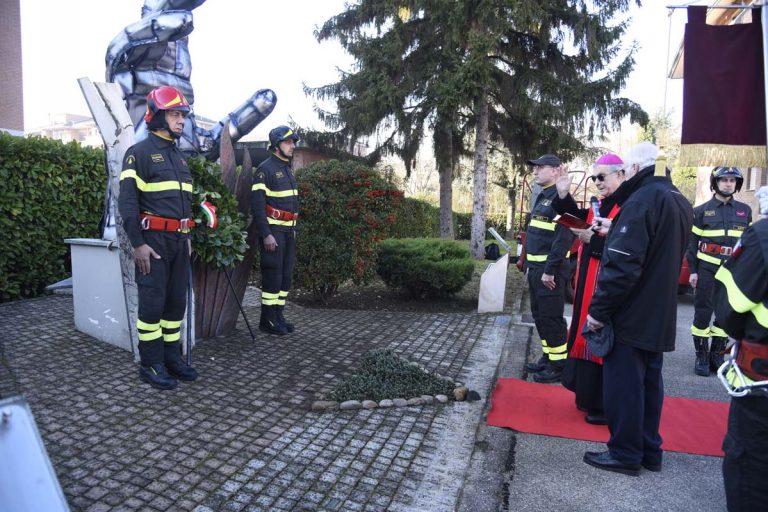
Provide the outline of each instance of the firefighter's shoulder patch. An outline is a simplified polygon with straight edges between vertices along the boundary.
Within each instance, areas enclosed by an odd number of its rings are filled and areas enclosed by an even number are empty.
[[[135,157],[133,155],[129,155],[126,160],[126,163],[130,165],[131,163],[132,165],[135,161]]]

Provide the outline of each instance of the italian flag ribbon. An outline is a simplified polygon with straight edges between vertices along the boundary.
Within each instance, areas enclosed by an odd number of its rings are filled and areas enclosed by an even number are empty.
[[[218,223],[216,211],[216,207],[208,201],[204,201],[200,203],[200,207],[205,220],[206,225],[214,230],[218,227]]]

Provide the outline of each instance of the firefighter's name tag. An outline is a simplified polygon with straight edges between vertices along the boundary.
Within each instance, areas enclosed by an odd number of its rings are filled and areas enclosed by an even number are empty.
[[[150,156],[152,161],[155,163],[165,162],[163,155],[161,154],[151,154]]]
[[[284,173],[282,171],[278,171],[275,173],[275,177],[278,178],[282,178],[284,177]]]
[[[739,225],[733,225],[735,226],[731,226],[730,230],[733,231],[743,231],[745,230],[745,226]]]
[[[543,199],[540,204],[543,206],[551,206],[552,202],[551,200],[547,199]]]
[[[717,213],[713,210],[707,210],[706,212],[705,210],[703,215],[706,217],[715,216],[716,214]]]

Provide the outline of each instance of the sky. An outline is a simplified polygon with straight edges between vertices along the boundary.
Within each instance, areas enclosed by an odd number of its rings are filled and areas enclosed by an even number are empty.
[[[221,119],[259,89],[270,88],[277,94],[278,102],[271,116],[248,137],[263,140],[271,127],[293,120],[304,128],[323,129],[312,109],[314,100],[304,95],[302,85],[317,86],[337,81],[339,69],[349,70],[352,61],[335,41],[317,42],[313,33],[325,20],[343,11],[345,0],[294,0],[290,2],[267,2],[260,0],[209,0],[193,12],[195,29],[188,39],[193,69],[191,79],[195,94],[195,111],[200,115],[216,120]],[[21,0],[21,9],[25,126],[26,131],[47,124],[50,114],[64,113],[90,115],[77,82],[81,76],[95,81],[104,81],[104,58],[109,43],[126,26],[139,20],[143,0]],[[632,20],[625,44],[637,43],[636,66],[623,95],[638,102],[650,115],[665,107],[673,112],[673,122],[680,124],[683,80],[666,80],[666,70],[680,43],[685,20],[684,10],[676,10],[670,19],[665,6],[675,2],[667,0],[645,0],[641,8],[633,7],[630,13]]]

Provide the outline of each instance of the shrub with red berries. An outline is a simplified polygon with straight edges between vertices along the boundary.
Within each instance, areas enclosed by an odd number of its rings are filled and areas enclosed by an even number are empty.
[[[310,289],[319,297],[328,297],[334,294],[345,281],[352,280],[356,285],[367,282],[375,276],[376,262],[376,246],[379,241],[388,237],[395,222],[403,193],[369,167],[357,162],[330,160],[315,163],[297,172],[300,201],[300,210],[295,277],[299,286]]]

